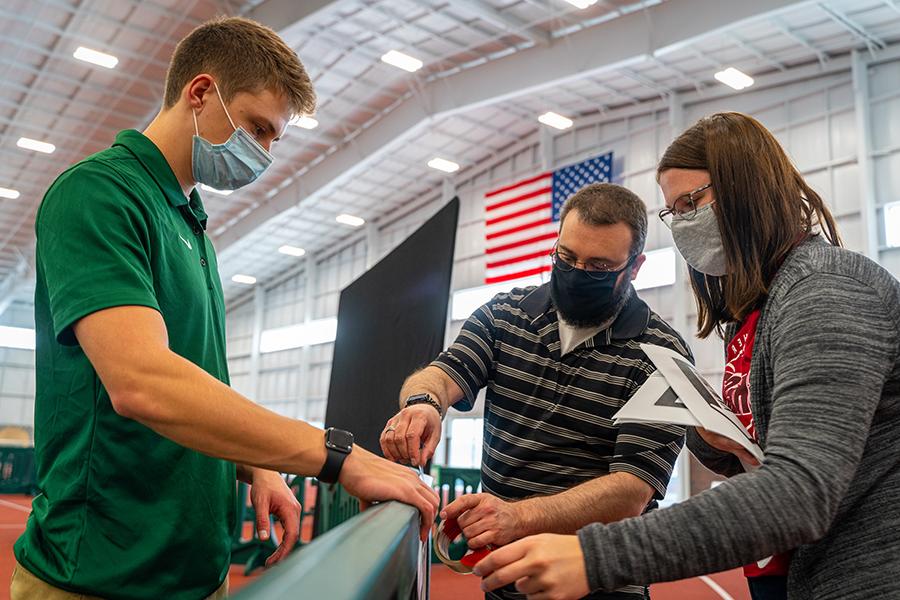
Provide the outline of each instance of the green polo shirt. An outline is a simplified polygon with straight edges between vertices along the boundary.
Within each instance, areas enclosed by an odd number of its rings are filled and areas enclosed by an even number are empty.
[[[73,335],[73,324],[99,309],[135,304],[159,311],[167,326],[170,348],[227,385],[224,302],[214,251],[205,234],[206,215],[196,190],[186,199],[171,168],[157,147],[137,130],[121,131],[112,147],[75,164],[58,177],[44,197],[36,219],[37,240],[35,309],[36,345],[35,448],[39,489],[26,530],[14,547],[18,561],[41,579],[66,590],[105,598],[198,600],[214,592],[226,576],[230,560],[230,533],[234,517],[235,465],[206,456],[167,440],[139,423],[117,415],[97,374]]]

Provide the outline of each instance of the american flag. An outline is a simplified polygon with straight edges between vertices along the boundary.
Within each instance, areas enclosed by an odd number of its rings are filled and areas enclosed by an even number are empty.
[[[535,176],[489,192],[485,195],[486,211],[486,262],[485,284],[494,284],[542,274],[551,271],[549,256],[557,237],[560,211],[566,199],[581,188],[592,183],[610,181],[613,157],[612,152]]]

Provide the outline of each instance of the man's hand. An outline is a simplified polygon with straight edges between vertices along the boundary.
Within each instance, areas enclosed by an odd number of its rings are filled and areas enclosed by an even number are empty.
[[[358,446],[354,446],[353,450],[345,461],[340,474],[339,481],[350,494],[360,499],[365,509],[371,502],[395,500],[412,505],[420,511],[421,517],[420,538],[425,541],[432,526],[439,503],[438,494],[420,480],[416,472],[408,468],[390,462],[373,454]]]
[[[742,446],[736,442],[724,436],[712,432],[700,427],[695,427],[696,431],[705,442],[710,446],[721,451],[727,452],[734,455],[743,462],[752,466],[759,466],[759,461],[748,451]]]
[[[289,555],[299,538],[301,514],[302,508],[280,474],[275,472],[257,468],[252,470],[250,494],[251,502],[256,514],[256,526],[258,537],[265,541],[271,536],[270,525],[270,514],[275,516],[282,524],[284,531],[281,542],[276,550],[266,561],[267,568],[273,565]]]
[[[476,565],[473,572],[483,578],[481,589],[487,593],[513,583],[518,591],[527,595],[529,600],[574,600],[584,597],[590,592],[583,553],[577,536],[571,535],[542,534],[525,538],[494,551]]]
[[[414,466],[425,465],[432,457],[441,437],[441,416],[433,406],[426,404],[419,404],[405,408],[388,421],[380,437],[381,448],[386,458],[393,461]]]
[[[489,545],[498,546],[505,545],[529,534],[525,529],[525,520],[520,503],[507,502],[489,494],[482,493],[463,495],[447,506],[441,513],[441,519],[456,519],[471,549],[478,549]]]

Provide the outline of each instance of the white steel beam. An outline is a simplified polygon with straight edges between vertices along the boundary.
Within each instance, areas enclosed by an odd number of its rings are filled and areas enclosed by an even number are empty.
[[[869,32],[861,25],[840,11],[824,3],[819,3],[818,6],[833,20],[852,35],[857,38],[865,44],[873,55],[876,49],[884,49],[887,45],[882,39]]]
[[[746,21],[770,17],[784,10],[810,4],[810,0],[760,0],[750,3],[723,3],[718,0],[691,0],[684,2],[667,2],[576,33],[546,47],[533,47],[448,76],[433,79],[424,84],[421,93],[409,95],[393,109],[355,136],[352,144],[345,143],[278,191],[265,198],[257,209],[215,236],[218,247],[224,250],[288,208],[310,201],[364,170],[376,159],[391,151],[396,143],[415,134],[438,118],[507,100],[576,80],[641,62],[651,55],[662,55],[686,46],[707,35],[720,33]]]
[[[290,41],[298,32],[303,25],[303,21],[320,13],[339,3],[339,0],[304,0],[300,2],[293,0],[267,0],[249,10],[244,16],[257,21],[271,28],[277,32],[285,39]]]
[[[23,286],[30,281],[31,277],[28,261],[21,256],[16,265],[6,276],[0,283],[0,316],[2,316],[15,300]]]
[[[877,228],[877,217],[875,195],[876,184],[872,156],[872,125],[870,112],[869,83],[869,63],[859,51],[853,50],[851,66],[854,95],[854,105],[856,122],[857,154],[857,161],[859,173],[859,183],[861,220],[863,232],[863,254],[877,262],[879,258],[879,246]]]
[[[248,389],[250,397],[255,401],[259,397],[260,387],[259,383],[260,381],[261,361],[260,356],[260,343],[266,307],[266,291],[262,285],[256,285],[253,291],[253,313],[252,332],[249,367],[249,380]]]
[[[529,40],[536,45],[546,46],[551,43],[552,37],[549,33],[508,13],[501,12],[480,0],[454,0],[451,6],[462,8],[500,29]]]

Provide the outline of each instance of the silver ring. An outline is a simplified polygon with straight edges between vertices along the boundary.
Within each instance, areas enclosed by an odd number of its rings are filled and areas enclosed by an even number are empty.
[[[396,425],[389,425],[385,430],[385,432],[392,432],[396,430]]]

